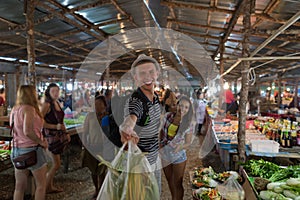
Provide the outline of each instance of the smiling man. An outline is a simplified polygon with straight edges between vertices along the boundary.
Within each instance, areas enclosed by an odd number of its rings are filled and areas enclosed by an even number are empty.
[[[158,137],[160,121],[161,108],[160,107],[158,95],[155,93],[154,88],[160,72],[160,67],[157,61],[153,58],[142,54],[134,61],[131,67],[131,73],[133,77],[138,88],[133,93],[130,98],[129,98],[125,107],[125,118],[123,122],[120,127],[121,140],[123,143],[131,139],[142,151],[147,153],[146,156],[153,170],[157,169],[156,165],[158,158],[158,152],[159,148],[158,141]],[[160,170],[156,170],[155,174],[160,188]]]
[[[130,140],[137,144],[142,151],[149,153],[147,157],[150,163],[153,164],[156,160],[158,149],[158,130],[160,122],[160,117],[161,111],[158,97],[154,90],[155,84],[159,75],[160,71],[160,67],[157,61],[153,58],[142,54],[134,61],[131,67],[131,73],[133,77],[138,88],[133,93],[129,99],[125,108],[125,117],[124,122],[120,125],[121,141],[124,142]]]

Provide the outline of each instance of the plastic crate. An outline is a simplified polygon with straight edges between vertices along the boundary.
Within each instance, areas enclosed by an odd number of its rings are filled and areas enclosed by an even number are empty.
[[[257,152],[274,153],[278,153],[280,144],[272,140],[251,140],[250,143],[250,145],[252,152]]]

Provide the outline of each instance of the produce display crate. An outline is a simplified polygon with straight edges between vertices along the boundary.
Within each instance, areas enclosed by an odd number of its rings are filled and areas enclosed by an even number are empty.
[[[242,186],[244,190],[246,195],[245,194],[246,200],[251,200],[260,199],[258,193],[254,187],[253,185],[253,181],[252,177],[249,177],[246,171],[241,167],[240,170],[240,174],[242,177],[244,181],[244,182]]]

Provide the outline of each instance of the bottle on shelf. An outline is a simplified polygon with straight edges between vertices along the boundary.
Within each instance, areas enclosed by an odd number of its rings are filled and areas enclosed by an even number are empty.
[[[292,148],[292,140],[291,133],[289,130],[286,137],[286,142],[285,143],[287,148]]]
[[[297,133],[297,146],[300,146],[300,130],[298,130]]]
[[[281,132],[281,146],[285,148],[286,146],[286,136],[285,132],[287,131],[283,130]]]
[[[297,146],[297,131],[296,130],[292,130],[291,134],[292,140],[292,144],[291,142],[292,146]]]
[[[275,141],[280,144],[280,136],[279,131],[275,130],[274,132],[275,136]]]

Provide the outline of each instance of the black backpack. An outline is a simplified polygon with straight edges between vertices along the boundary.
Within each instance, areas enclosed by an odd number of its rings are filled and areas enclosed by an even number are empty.
[[[119,125],[123,122],[124,118],[124,110],[125,104],[128,98],[133,97],[135,97],[141,99],[143,107],[143,114],[141,118],[136,124],[137,126],[133,129],[137,132],[139,132],[143,126],[145,126],[149,124],[149,120],[150,118],[149,113],[149,109],[147,104],[148,100],[140,90],[141,89],[136,89],[132,94],[125,97],[118,103],[117,109],[113,113],[109,115],[108,120],[109,118],[109,131],[104,132],[107,137],[112,143],[118,147],[122,147],[121,137],[120,134],[119,129]],[[114,117],[114,115],[118,116],[117,118],[118,124],[116,121]]]

